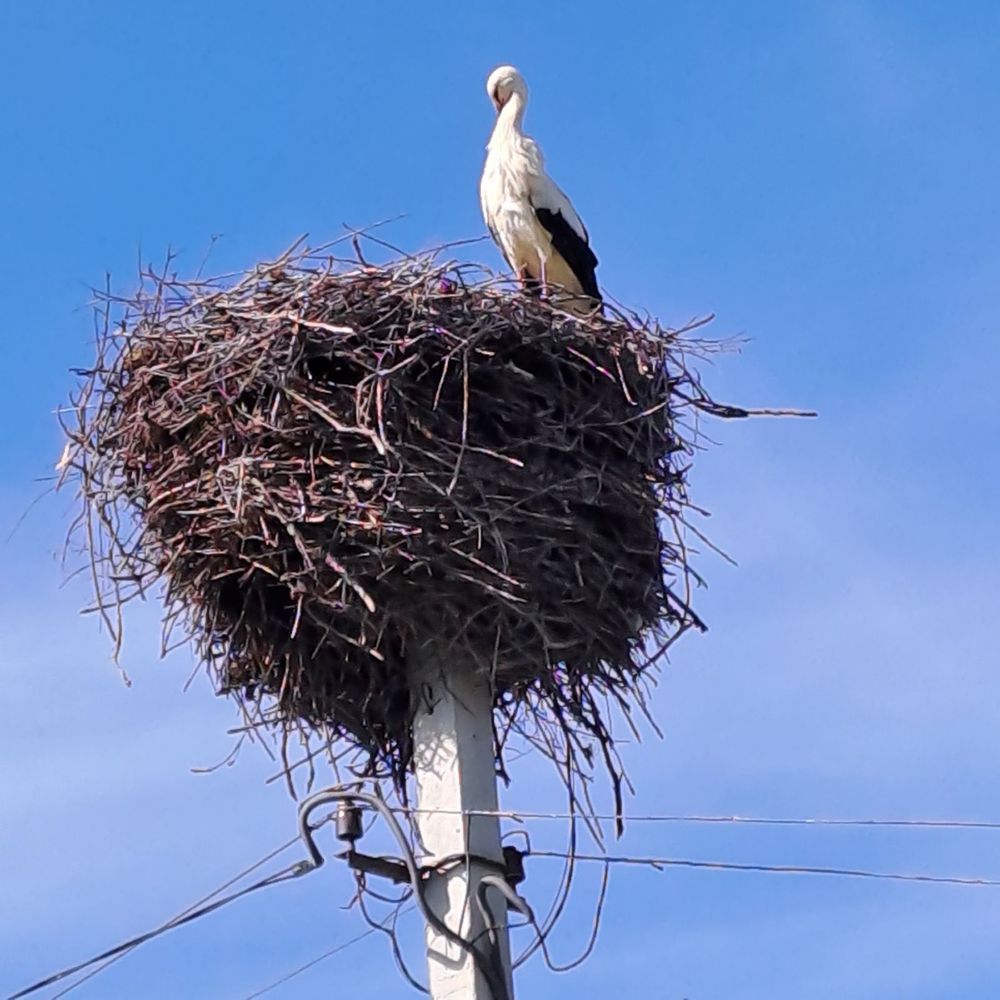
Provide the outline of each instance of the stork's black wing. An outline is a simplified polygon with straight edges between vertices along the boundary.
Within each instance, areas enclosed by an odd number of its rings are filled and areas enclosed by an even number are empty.
[[[597,302],[602,301],[596,278],[596,268],[599,261],[586,240],[579,235],[559,210],[533,206],[538,220],[550,235],[554,249],[561,255],[578,280],[583,292]]]

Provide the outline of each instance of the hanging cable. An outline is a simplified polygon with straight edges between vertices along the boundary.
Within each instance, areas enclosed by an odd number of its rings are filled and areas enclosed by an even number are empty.
[[[529,905],[514,889],[504,876],[488,873],[481,877],[476,889],[476,900],[485,929],[483,933],[487,934],[491,947],[490,953],[497,977],[504,978],[501,956],[501,949],[497,921],[488,900],[488,890],[493,887],[504,899],[508,908],[519,912],[526,917],[528,925],[535,925],[535,917]]]
[[[429,991],[414,975],[410,970],[403,955],[396,932],[396,924],[402,909],[397,905],[395,912],[387,920],[380,923],[374,920],[368,912],[364,899],[364,892],[359,892],[357,899],[359,909],[364,919],[373,931],[379,931],[385,934],[389,940],[394,960],[399,971],[411,987],[421,994],[428,995]],[[412,905],[406,909],[413,909]]]

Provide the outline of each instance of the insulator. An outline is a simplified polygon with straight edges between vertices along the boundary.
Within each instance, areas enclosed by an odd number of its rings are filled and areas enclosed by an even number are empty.
[[[336,837],[341,840],[352,844],[363,835],[361,808],[342,800],[338,805],[336,817]]]
[[[503,856],[506,869],[506,879],[511,888],[515,887],[525,880],[524,853],[512,845],[503,846]]]

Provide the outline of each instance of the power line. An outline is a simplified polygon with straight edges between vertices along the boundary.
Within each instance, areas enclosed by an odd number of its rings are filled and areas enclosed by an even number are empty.
[[[775,865],[657,857],[638,857],[573,853],[574,861],[598,862],[606,865],[619,864],[657,868],[676,867],[764,873],[819,875],[926,883],[994,887],[1000,886],[1000,880],[966,877],[872,871],[868,870],[819,866]],[[247,996],[244,1000],[255,1000],[332,956],[363,940],[388,925],[387,921],[346,941],[336,945],[281,977],[262,989]],[[564,859],[570,856],[565,852],[538,850],[532,850],[528,856]],[[547,814],[530,818],[569,818]],[[400,911],[400,915],[416,908],[412,905]]]
[[[356,936],[329,949],[318,956],[293,970],[259,990],[247,996],[245,1000],[254,1000],[270,992],[330,957],[376,933],[376,928],[370,928]]]
[[[405,907],[392,917],[388,918],[380,924],[373,926],[356,936],[330,948],[314,958],[302,964],[268,985],[249,995],[244,1000],[255,1000],[284,984],[316,965],[358,943],[380,930],[388,930],[395,918],[416,909],[414,904]]]
[[[910,818],[783,817],[698,814],[658,814],[631,816],[618,816],[614,814],[574,814],[562,812],[538,812],[510,809],[503,810],[433,810],[440,814],[495,816],[508,819],[553,820],[580,819],[584,818],[599,821],[615,821],[620,819],[623,823],[732,824],[789,826],[878,827],[1000,830],[1000,821]],[[413,808],[400,808],[394,811],[417,815],[424,810]]]
[[[10,996],[6,1000],[18,1000],[85,970],[86,974],[54,995],[51,1000],[64,996],[144,943],[169,931],[215,911],[244,896],[274,884],[296,878],[314,869],[313,861],[299,862],[215,902],[208,902],[298,842],[301,838],[293,837],[157,928],[130,939],[88,960],[53,974]],[[637,857],[573,853],[573,860],[658,868],[675,867],[769,873],[820,875],[900,881],[990,887],[1000,886],[1000,879],[891,872],[820,866],[775,865],[661,857]],[[744,824],[748,825],[973,829],[998,830],[1000,821],[906,818],[781,817],[697,814],[648,814],[623,818],[625,822],[640,823]],[[565,820],[581,818],[570,813],[511,810],[435,810],[442,813],[467,815],[488,815],[515,820]],[[360,935],[333,947],[251,996],[259,997],[324,960],[373,934],[380,927],[371,927]],[[531,850],[530,856],[567,859],[566,852]],[[612,814],[596,814],[588,817],[597,820],[614,820],[620,818]],[[411,807],[391,810],[412,815],[421,811]]]
[[[294,837],[278,847],[219,886],[212,892],[196,901],[175,916],[171,921],[176,921],[208,902],[297,843],[300,838]],[[54,995],[50,1000],[58,1000],[129,954],[134,948],[129,948],[109,958]]]
[[[788,874],[806,874],[914,882],[976,886],[1000,886],[1000,880],[873,871],[832,867],[773,865],[670,858],[597,855],[573,853],[574,860],[614,864],[625,864],[657,868],[674,867]],[[363,940],[388,925],[388,921],[334,946],[258,991],[248,995],[244,1000],[255,1000],[282,985],[323,961]],[[565,852],[532,850],[528,856],[565,859],[570,856]],[[530,818],[569,818],[559,815],[547,814]],[[412,905],[400,911],[399,916],[416,908]]]
[[[17,1000],[61,981],[98,963],[103,963],[55,996],[64,995],[142,944],[171,930],[207,915],[242,897],[269,886],[293,879],[312,871],[314,867],[310,861],[298,862],[260,880],[236,892],[210,903],[220,893],[285,850],[298,841],[296,836],[229,880],[213,892],[159,927],[136,936],[87,960],[53,974],[9,996],[6,1000]]]
[[[270,984],[247,996],[244,1000],[255,1000],[284,984],[325,960],[376,933],[380,928],[387,929],[391,924],[387,921],[380,925],[371,927],[356,936],[330,948],[314,958],[292,970]],[[411,906],[401,911],[400,915],[415,908]]]
[[[654,857],[638,857],[584,854],[577,853],[572,856],[577,861],[643,866],[661,869],[667,867],[678,867],[772,873],[822,875],[913,882],[995,887],[1000,886],[1000,880],[987,878],[882,872],[859,869],[813,866],[775,865]],[[567,854],[563,852],[540,850],[532,850],[529,856],[566,859]]]

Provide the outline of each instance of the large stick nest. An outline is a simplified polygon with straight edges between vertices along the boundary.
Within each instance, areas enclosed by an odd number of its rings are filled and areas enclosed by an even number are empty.
[[[627,711],[640,701],[651,650],[700,622],[689,604],[694,575],[685,550],[686,473],[696,442],[696,413],[746,415],[711,403],[686,361],[696,342],[622,313],[578,320],[467,265],[441,264],[433,254],[376,267],[296,252],[222,284],[148,275],[134,300],[109,300],[97,365],[83,374],[69,463],[79,475],[98,605],[120,644],[122,603],[162,580],[169,627],[192,639],[219,686],[266,724],[317,727],[364,750],[374,770],[401,775],[408,761],[413,708],[407,654],[428,643],[462,669],[488,671],[494,685],[499,747],[510,725],[552,725],[576,748],[595,737],[609,758],[608,696]]]

